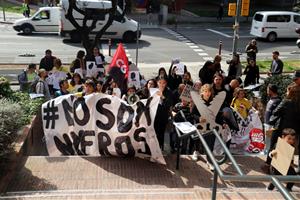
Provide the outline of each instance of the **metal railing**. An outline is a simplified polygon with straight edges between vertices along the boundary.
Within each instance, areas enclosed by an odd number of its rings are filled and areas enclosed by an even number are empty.
[[[277,175],[247,175],[243,173],[243,172],[238,165],[236,161],[218,133],[214,128],[211,132],[211,133],[215,135],[217,140],[219,141],[221,145],[224,150],[224,152],[232,163],[233,167],[237,171],[238,175],[225,175],[218,164],[213,154],[201,133],[197,130],[197,134],[199,135],[199,138],[203,145],[207,154],[207,155],[210,159],[214,167],[214,172],[212,190],[212,200],[216,200],[217,188],[217,184],[218,176],[223,180],[227,181],[246,182],[272,182],[274,185],[279,191],[285,199],[289,200],[293,200],[295,199],[283,185],[281,182],[300,182],[300,177],[298,176],[293,176],[289,175],[285,176]]]

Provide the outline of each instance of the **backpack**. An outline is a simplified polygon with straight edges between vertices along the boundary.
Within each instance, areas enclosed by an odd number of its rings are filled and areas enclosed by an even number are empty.
[[[29,93],[36,93],[36,87],[38,82],[42,82],[43,84],[44,85],[43,81],[42,81],[39,79],[35,79],[31,84],[29,89]]]

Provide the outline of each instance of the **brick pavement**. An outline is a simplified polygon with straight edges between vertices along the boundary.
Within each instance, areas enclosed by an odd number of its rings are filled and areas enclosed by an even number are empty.
[[[181,164],[179,172],[175,168],[175,155],[166,156],[167,165],[165,166],[150,162],[146,160],[136,158],[132,159],[117,158],[81,157],[52,157],[32,156],[28,157],[26,163],[9,184],[7,192],[12,198],[23,199],[132,199],[211,199],[211,186],[212,174],[207,167],[203,159],[197,162],[192,161],[189,156],[183,156],[181,160]],[[276,191],[270,192],[265,190],[266,183],[242,183],[224,182],[219,179],[217,199],[282,199],[283,197]],[[258,175],[262,173],[259,167],[263,162],[263,157],[256,157],[236,156],[237,161],[244,172],[250,175]],[[221,167],[228,174],[233,174],[233,169],[228,162]],[[296,198],[300,198],[300,188],[295,186],[293,194]]]

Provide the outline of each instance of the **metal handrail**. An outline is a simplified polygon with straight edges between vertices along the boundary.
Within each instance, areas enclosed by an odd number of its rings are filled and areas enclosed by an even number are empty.
[[[217,185],[217,183],[218,175],[221,179],[229,181],[246,182],[258,182],[265,181],[272,182],[274,185],[279,191],[283,196],[285,199],[290,200],[294,200],[294,198],[286,189],[281,182],[300,182],[300,177],[296,176],[286,175],[288,176],[270,175],[245,175],[240,168],[234,158],[218,133],[214,128],[211,132],[216,136],[216,138],[220,143],[223,148],[225,153],[233,164],[233,166],[239,175],[225,175],[219,166],[212,152],[208,146],[204,138],[201,133],[197,130],[197,133],[206,151],[207,155],[210,159],[214,167],[214,172],[212,194],[212,200],[216,200]]]

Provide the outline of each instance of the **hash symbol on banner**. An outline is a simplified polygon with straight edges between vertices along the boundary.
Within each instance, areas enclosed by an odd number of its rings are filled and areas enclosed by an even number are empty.
[[[58,107],[54,106],[54,101],[52,101],[47,103],[47,107],[43,110],[45,114],[43,118],[45,121],[46,119],[46,129],[48,129],[50,125],[51,122],[51,129],[54,129],[55,127],[55,119],[56,121],[59,117],[58,113],[57,115],[58,109]]]

